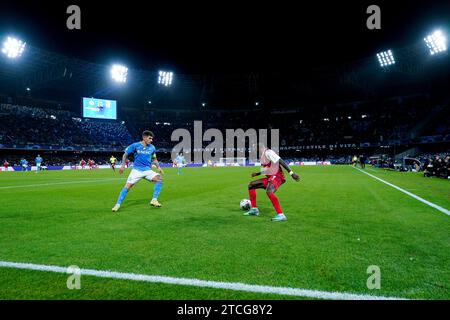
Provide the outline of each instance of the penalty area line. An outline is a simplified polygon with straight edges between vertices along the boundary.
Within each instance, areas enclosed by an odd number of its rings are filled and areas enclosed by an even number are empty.
[[[210,281],[195,279],[140,274],[117,272],[106,270],[80,269],[80,275],[91,276],[105,278],[148,282],[153,283],[159,283],[219,289],[259,293],[294,296],[312,298],[336,300],[408,300],[401,298],[338,292],[330,292],[297,288],[256,285],[234,282],[224,282]],[[50,265],[43,265],[27,263],[21,263],[5,261],[0,261],[0,267],[41,271],[70,274],[74,273],[73,269],[71,270],[65,267]]]
[[[402,192],[415,199],[427,205],[436,209],[445,214],[450,216],[450,211],[442,207],[424,199],[412,193],[397,186],[371,174],[358,168],[354,167],[353,168],[379,181],[391,187],[396,189],[401,192]]]

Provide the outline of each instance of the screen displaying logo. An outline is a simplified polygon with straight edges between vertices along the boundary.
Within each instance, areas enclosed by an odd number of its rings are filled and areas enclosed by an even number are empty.
[[[113,100],[108,100],[93,98],[87,98],[83,97],[83,117],[89,118],[106,119],[117,120],[117,101]]]

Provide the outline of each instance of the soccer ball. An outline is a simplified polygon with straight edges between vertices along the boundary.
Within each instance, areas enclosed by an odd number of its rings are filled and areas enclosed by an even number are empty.
[[[251,204],[250,200],[246,199],[244,199],[240,201],[240,206],[241,210],[249,210],[251,206]]]

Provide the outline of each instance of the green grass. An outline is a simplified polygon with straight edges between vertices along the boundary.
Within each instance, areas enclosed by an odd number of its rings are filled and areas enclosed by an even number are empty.
[[[248,196],[246,187],[253,168],[184,168],[182,176],[176,176],[176,169],[167,169],[160,199],[163,208],[150,208],[149,203],[154,186],[144,180],[130,191],[118,214],[112,214],[111,210],[126,179],[126,174],[122,176],[109,170],[83,171],[51,171],[38,174],[14,172],[0,174],[0,260],[64,266],[76,265],[82,268],[231,282],[422,299],[450,299],[450,217],[348,166],[296,167],[303,180],[298,183],[289,178],[277,193],[288,221],[274,224],[269,220],[275,213],[264,191],[258,190],[259,217],[243,217],[238,202]],[[292,299],[292,297],[214,289],[97,278],[82,275],[81,290],[67,290],[66,285],[67,275],[35,271],[0,268],[0,299]],[[450,210],[450,181],[424,178],[418,174],[391,172],[366,168],[368,172],[397,185],[445,208]],[[369,290],[365,284],[369,276],[366,272],[369,265],[378,265],[381,270],[381,290]]]

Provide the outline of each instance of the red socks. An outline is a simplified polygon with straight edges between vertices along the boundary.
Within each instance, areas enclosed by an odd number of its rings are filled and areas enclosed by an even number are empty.
[[[256,208],[257,207],[256,202],[256,190],[254,189],[250,189],[248,190],[251,203],[251,207],[253,208]]]
[[[277,214],[282,214],[282,210],[278,199],[274,193],[271,192],[267,193],[267,194],[273,205]]]
[[[282,214],[283,211],[282,210],[278,199],[276,196],[273,192],[267,193],[267,194],[274,207],[277,214]],[[254,189],[250,189],[248,190],[252,208],[256,208],[257,207],[256,202],[256,190]]]

